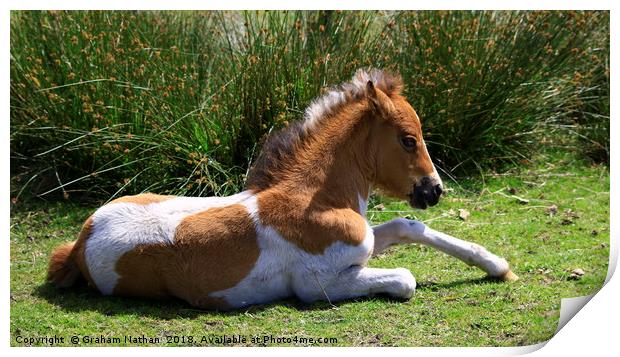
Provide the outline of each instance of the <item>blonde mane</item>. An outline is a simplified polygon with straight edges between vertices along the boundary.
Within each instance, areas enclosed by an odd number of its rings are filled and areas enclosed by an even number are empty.
[[[312,101],[305,111],[303,125],[306,130],[314,128],[322,119],[330,117],[337,112],[344,106],[350,103],[364,98],[367,82],[372,81],[375,87],[383,91],[386,95],[390,96],[401,91],[403,86],[401,77],[385,71],[377,69],[358,69],[351,81],[331,88],[323,95]]]

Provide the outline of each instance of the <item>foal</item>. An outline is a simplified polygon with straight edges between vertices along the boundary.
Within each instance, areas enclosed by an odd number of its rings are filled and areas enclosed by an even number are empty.
[[[424,209],[437,203],[442,192],[442,183],[431,161],[422,136],[420,119],[401,93],[402,83],[400,78],[379,70],[359,70],[353,79],[314,101],[306,111],[304,120],[269,138],[249,174],[246,191],[227,197],[181,197],[144,194],[119,198],[100,208],[86,221],[77,241],[56,248],[49,262],[48,279],[59,287],[70,287],[81,277],[103,294],[155,298],[178,297],[199,308],[212,309],[231,309],[295,296],[304,301],[327,300],[334,301],[382,293],[404,299],[411,298],[417,284],[410,270],[369,268],[365,266],[369,259],[394,244],[417,243],[429,245],[486,271],[490,276],[511,280],[516,279],[505,260],[493,255],[477,244],[469,243],[432,230],[420,222],[399,218],[372,228],[364,218],[371,185],[391,196],[406,200],[414,207]]]

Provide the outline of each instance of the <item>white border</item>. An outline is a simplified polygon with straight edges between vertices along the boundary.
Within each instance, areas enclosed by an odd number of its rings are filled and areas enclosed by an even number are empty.
[[[595,0],[591,1],[559,0],[526,0],[520,1],[510,0],[506,1],[482,0],[467,2],[456,0],[415,1],[395,0],[369,1],[363,2],[352,0],[315,0],[311,1],[269,0],[254,1],[248,0],[207,1],[199,2],[188,0],[175,0],[174,2],[159,0],[145,1],[147,0],[124,1],[120,0],[94,1],[73,0],[57,1],[52,5],[50,1],[38,0],[24,0],[8,8],[24,10],[31,9],[81,9],[128,10],[132,9],[151,10],[173,10],[196,9],[225,10],[254,9],[276,9],[305,10],[328,9],[353,10],[439,10],[443,9],[466,10],[470,9],[489,10],[541,10],[545,9],[562,10],[578,9],[583,10],[608,9],[614,7],[611,1]]]
[[[0,15],[2,19],[2,39],[5,50],[1,60],[4,66],[2,106],[7,118],[1,122],[0,129],[6,139],[0,144],[4,166],[9,167],[9,87],[10,9],[199,9],[241,9],[248,8],[277,9],[412,9],[426,10],[447,9],[515,9],[559,9],[611,9],[611,58],[613,63],[618,56],[616,35],[618,27],[615,14],[618,5],[609,1],[526,0],[522,1],[493,1],[485,0],[466,3],[458,0],[424,2],[383,0],[379,2],[372,2],[321,0],[299,3],[283,0],[263,0],[259,2],[232,0],[221,2],[199,2],[184,0],[166,2],[161,0],[141,1],[129,1],[110,0],[103,2],[67,0],[52,4],[48,1],[30,0],[8,6],[4,3],[5,11]],[[453,354],[478,356],[493,355],[515,355],[539,350],[535,353],[542,356],[559,354],[573,356],[617,350],[620,284],[617,278],[610,280],[598,294],[546,344],[513,348],[417,348],[413,351],[408,348],[390,348],[386,353],[401,355],[416,353],[444,356]],[[324,349],[310,348],[279,348],[275,349],[249,348],[241,350],[234,348],[186,348],[171,350],[160,348],[139,349],[135,348],[89,348],[87,352],[99,354],[145,352],[158,355],[176,353],[228,355],[241,352],[271,355],[287,355],[293,353],[300,355],[363,353],[367,349],[353,348]],[[84,349],[13,348],[9,350],[9,323],[10,318],[9,283],[10,259],[7,233],[5,243],[2,247],[2,256],[7,267],[2,272],[2,289],[6,304],[1,314],[6,325],[0,338],[8,353],[40,353],[48,355],[74,355],[85,353]],[[611,167],[611,217],[618,217],[618,194],[614,186],[618,183],[618,142],[611,141],[612,158]],[[2,189],[3,199],[2,208],[4,215],[1,225],[2,230],[8,233],[10,222],[9,170],[5,170]],[[606,278],[611,279],[617,261],[618,251],[618,224],[611,220],[610,270]],[[616,108],[613,103],[619,99],[612,88],[611,116],[615,118]],[[611,120],[611,133],[618,133],[620,129],[617,121]],[[612,75],[612,87],[618,88],[618,77]]]

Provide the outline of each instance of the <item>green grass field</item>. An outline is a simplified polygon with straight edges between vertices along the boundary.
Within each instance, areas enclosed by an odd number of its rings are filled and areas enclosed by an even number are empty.
[[[213,312],[196,310],[179,301],[149,301],[101,296],[85,287],[60,292],[44,282],[49,253],[59,243],[75,239],[81,224],[96,207],[64,202],[14,205],[11,215],[11,319],[10,323],[11,345],[24,345],[15,339],[49,336],[63,337],[67,346],[71,336],[118,337],[121,345],[135,345],[124,341],[124,336],[161,338],[159,345],[167,345],[166,336],[177,336],[172,345],[186,345],[190,335],[196,345],[219,346],[212,340],[215,336],[242,335],[248,340],[240,345],[261,345],[251,341],[252,336],[297,337],[297,342],[275,344],[308,345],[302,338],[336,338],[338,341],[315,346],[506,346],[529,345],[549,339],[557,327],[561,298],[591,294],[601,287],[607,272],[609,249],[609,172],[607,167],[576,164],[562,158],[535,167],[470,181],[445,182],[450,189],[439,205],[426,211],[412,210],[404,203],[380,199],[371,201],[368,217],[374,225],[402,215],[422,220],[434,228],[464,239],[476,242],[508,260],[521,279],[513,284],[486,279],[483,272],[427,247],[413,245],[396,247],[371,261],[370,265],[377,267],[405,267],[411,270],[418,282],[417,291],[411,300],[403,302],[380,297],[347,301],[334,306],[327,303],[304,305],[294,299],[232,312]],[[571,278],[571,271],[578,268],[586,273],[578,279]],[[459,209],[465,209],[471,213],[465,221],[458,217]],[[557,214],[549,212],[552,205],[557,206]],[[523,204],[514,195],[530,201]]]

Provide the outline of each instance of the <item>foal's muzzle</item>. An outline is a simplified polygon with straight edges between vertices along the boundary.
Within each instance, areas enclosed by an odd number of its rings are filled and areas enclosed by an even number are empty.
[[[441,195],[443,191],[441,183],[437,183],[436,179],[426,176],[420,180],[420,182],[414,186],[412,191],[409,195],[409,202],[412,207],[416,208],[425,209],[429,206],[433,206],[437,204]]]

